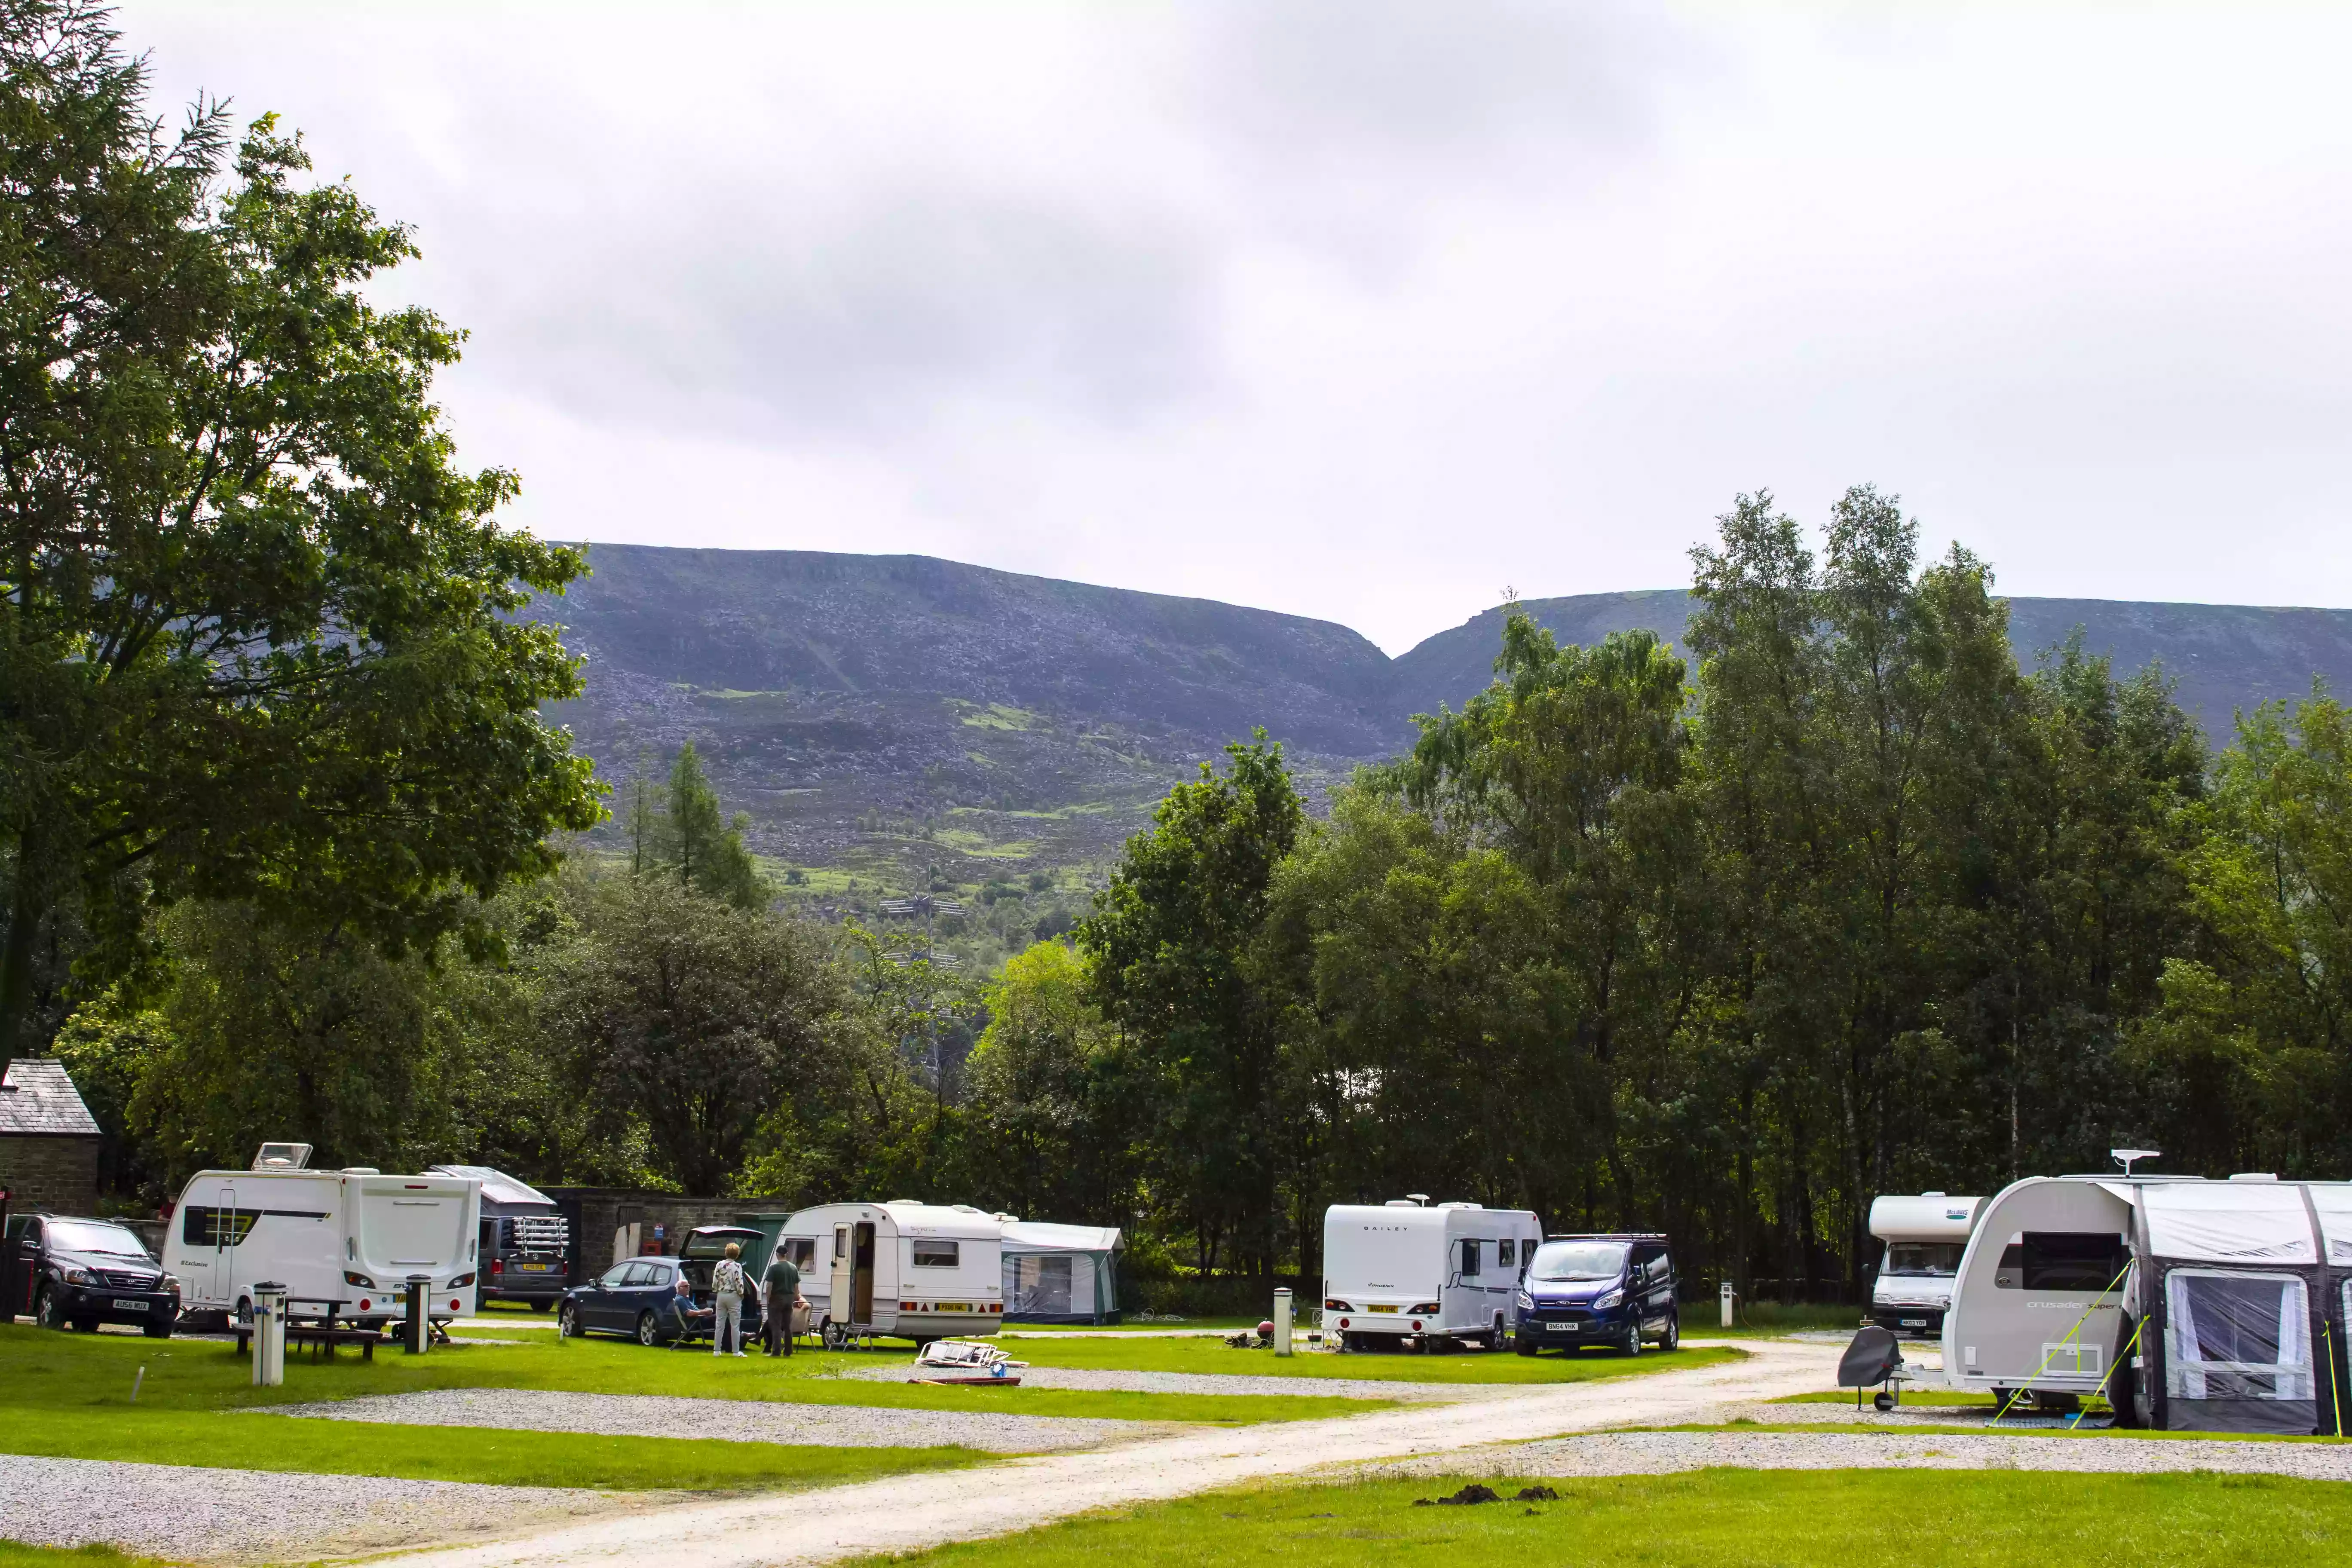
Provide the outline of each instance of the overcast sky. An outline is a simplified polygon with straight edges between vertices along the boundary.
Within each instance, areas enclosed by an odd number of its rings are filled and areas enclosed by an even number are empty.
[[[320,168],[416,229],[425,255],[387,287],[472,331],[466,363],[441,387],[465,458],[522,472],[518,521],[558,538],[922,554],[1335,618],[1397,652],[1498,598],[1672,585],[1735,492],[1768,486],[1809,521],[1854,481],[1901,493],[1933,547],[1966,542],[2015,594],[2352,605],[2346,472],[2352,409],[2352,8],[2022,5],[1623,7],[1581,4],[1010,4],[371,7],[133,3],[121,21],[170,100],[205,89],[303,130]]]

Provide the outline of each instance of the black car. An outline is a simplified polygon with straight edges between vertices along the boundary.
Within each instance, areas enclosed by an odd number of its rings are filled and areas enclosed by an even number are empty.
[[[10,1215],[6,1223],[7,1301],[12,1310],[29,1310],[43,1327],[93,1331],[103,1322],[138,1324],[150,1338],[167,1338],[173,1333],[180,1308],[180,1288],[131,1230],[107,1220],[41,1214]]]
[[[742,1329],[747,1342],[758,1335],[761,1319],[757,1275],[748,1259],[762,1239],[760,1232],[730,1226],[705,1226],[688,1234],[677,1257],[639,1257],[614,1265],[598,1279],[566,1290],[559,1310],[559,1331],[567,1336],[603,1331],[632,1336],[649,1347],[709,1339],[715,1331],[716,1314],[711,1286],[712,1274],[728,1241],[743,1248],[746,1276],[754,1285],[742,1302]],[[682,1296],[677,1287],[683,1273],[688,1292]]]
[[[1647,1340],[1670,1352],[1679,1346],[1677,1279],[1669,1238],[1661,1234],[1620,1234],[1553,1236],[1533,1252],[1519,1285],[1515,1342],[1520,1354],[1532,1355],[1548,1347],[1573,1350],[1589,1345],[1606,1346],[1637,1355]]]

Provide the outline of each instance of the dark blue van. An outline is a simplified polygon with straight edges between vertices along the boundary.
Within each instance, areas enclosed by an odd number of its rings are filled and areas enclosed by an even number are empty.
[[[1676,1276],[1668,1237],[1651,1234],[1554,1236],[1537,1247],[1523,1274],[1517,1300],[1516,1349],[1525,1356],[1547,1348],[1575,1350],[1590,1345],[1608,1346],[1626,1354],[1639,1354],[1646,1340],[1669,1352],[1679,1344],[1679,1306]]]

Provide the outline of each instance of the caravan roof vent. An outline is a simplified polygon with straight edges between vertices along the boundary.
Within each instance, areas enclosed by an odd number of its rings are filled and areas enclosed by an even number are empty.
[[[2230,1182],[2255,1183],[2274,1183],[2279,1179],[2275,1173],[2237,1173],[2230,1175]]]
[[[1938,1199],[1946,1197],[1947,1194],[1940,1190],[1930,1190],[1920,1194],[1923,1198]]]
[[[381,1175],[380,1168],[372,1166],[349,1166],[342,1169],[341,1173],[347,1175]]]
[[[882,1206],[923,1206],[921,1200],[913,1198],[899,1198],[886,1201]]]
[[[985,1212],[973,1205],[967,1204],[957,1204],[950,1206],[956,1212],[969,1214],[981,1214]]]
[[[255,1171],[274,1170],[296,1170],[307,1168],[313,1145],[298,1142],[264,1142],[259,1148],[250,1168]]]
[[[1475,1203],[1462,1201],[1450,1201],[1439,1205],[1438,1207],[1443,1210],[1468,1210],[1475,1211],[1483,1209],[1483,1205]]]
[[[1410,1199],[1394,1199],[1386,1201],[1384,1206],[1401,1208],[1414,1208],[1423,1206]]]
[[[1410,1193],[1406,1195],[1415,1205],[1424,1205],[1428,1204],[1430,1195],[1426,1194]]]

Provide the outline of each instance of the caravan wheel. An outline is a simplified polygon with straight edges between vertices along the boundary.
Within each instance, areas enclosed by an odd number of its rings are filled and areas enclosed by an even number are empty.
[[[847,1337],[842,1327],[828,1317],[822,1323],[820,1329],[820,1339],[824,1348],[829,1351],[839,1352],[845,1348]]]

